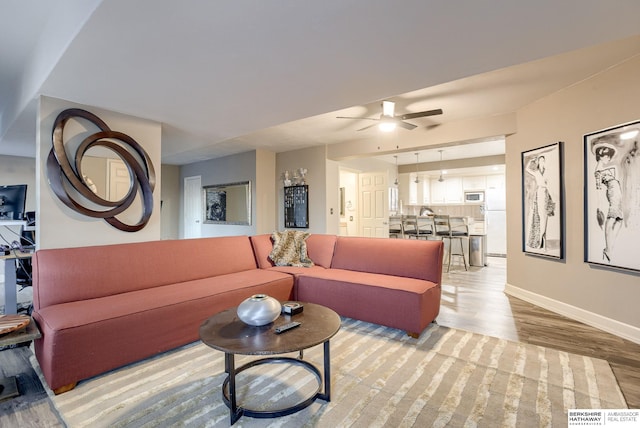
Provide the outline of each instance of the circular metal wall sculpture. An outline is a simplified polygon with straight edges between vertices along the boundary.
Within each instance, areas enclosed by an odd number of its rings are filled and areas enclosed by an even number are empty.
[[[136,232],[145,227],[151,215],[153,207],[153,192],[155,185],[155,172],[149,156],[134,139],[123,133],[110,130],[106,123],[93,114],[81,109],[67,109],[60,113],[55,120],[52,133],[52,146],[47,159],[47,174],[50,185],[57,197],[68,207],[84,215],[95,218],[101,218],[117,229],[128,232]],[[98,196],[84,180],[82,172],[82,158],[91,147],[104,147],[116,153],[122,160],[128,169],[131,182],[128,193],[120,200],[112,201]],[[81,118],[95,125],[100,131],[87,136],[76,150],[74,164],[69,161],[64,143],[63,132],[66,122],[72,118]],[[118,220],[115,216],[126,210],[136,198],[137,192],[141,192],[143,204],[141,217],[138,223],[130,225]],[[70,194],[68,190],[69,184],[81,197]],[[82,204],[83,198],[93,204],[92,209]]]

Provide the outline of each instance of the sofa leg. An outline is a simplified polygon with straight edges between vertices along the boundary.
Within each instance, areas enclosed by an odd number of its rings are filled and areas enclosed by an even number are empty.
[[[54,394],[57,395],[67,392],[73,389],[74,389],[77,384],[77,382],[73,382],[75,383],[68,384],[53,390]]]
[[[411,337],[411,338],[418,339],[420,335],[420,333],[408,332],[407,331],[407,335]]]

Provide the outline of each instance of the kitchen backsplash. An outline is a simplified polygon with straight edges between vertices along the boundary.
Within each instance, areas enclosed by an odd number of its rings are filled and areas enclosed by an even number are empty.
[[[477,221],[484,221],[484,213],[481,205],[462,205],[458,204],[454,205],[440,204],[427,205],[435,214],[443,214],[453,216],[471,217]],[[413,205],[403,207],[403,214],[414,215],[419,215],[422,207]]]

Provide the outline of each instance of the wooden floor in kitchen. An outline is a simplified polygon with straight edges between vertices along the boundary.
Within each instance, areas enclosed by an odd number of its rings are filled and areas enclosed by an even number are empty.
[[[437,319],[439,324],[515,341],[519,341],[603,359],[609,361],[630,408],[640,408],[640,345],[628,341],[506,295],[504,289],[506,282],[506,258],[489,258],[487,267],[472,267],[467,271],[460,265],[452,266],[451,273],[443,273],[443,287],[441,311]],[[0,427],[7,421],[18,422],[19,427],[54,427],[63,426],[52,404],[29,363],[30,350],[23,347],[0,352],[0,376],[18,375],[21,397],[0,402]]]
[[[443,273],[442,303],[437,322],[442,325],[453,327],[501,338],[553,348],[568,352],[607,360],[612,368],[627,402],[629,408],[640,408],[640,345],[541,308],[505,294],[504,290],[506,282],[506,258],[489,257],[487,267],[470,267],[467,272],[462,265],[452,265],[450,273]]]

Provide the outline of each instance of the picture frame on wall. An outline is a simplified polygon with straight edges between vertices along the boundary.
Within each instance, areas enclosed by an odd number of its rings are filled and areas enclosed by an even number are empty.
[[[226,222],[227,200],[227,190],[212,187],[204,189],[205,193],[205,223],[209,223]]]
[[[205,224],[228,225],[251,225],[252,221],[251,186],[251,181],[242,181],[238,182],[203,186],[203,218]]]
[[[522,251],[528,254],[558,259],[564,259],[564,220],[563,175],[563,142],[555,143],[521,153],[522,169]]]
[[[637,244],[640,240],[640,154],[638,150],[638,141],[640,137],[640,120],[586,134],[584,140],[584,261],[591,264],[636,271],[640,271],[640,259],[637,253]]]

